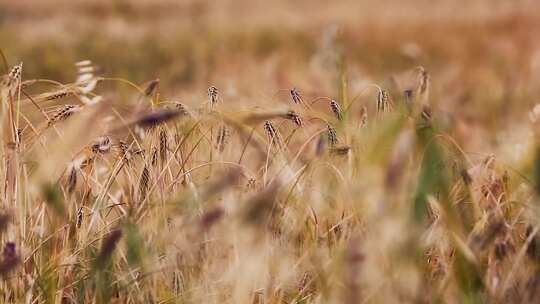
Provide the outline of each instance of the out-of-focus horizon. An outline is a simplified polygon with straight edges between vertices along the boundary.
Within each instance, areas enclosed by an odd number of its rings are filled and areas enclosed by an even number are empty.
[[[25,61],[28,67],[25,71],[29,77],[54,77],[67,80],[74,73],[65,67],[76,60],[90,59],[106,69],[106,73],[138,81],[146,81],[150,77],[160,77],[166,84],[178,86],[207,85],[222,70],[235,69],[234,77],[238,77],[243,73],[251,75],[254,68],[273,75],[286,74],[292,79],[281,82],[297,82],[294,71],[300,69],[301,78],[305,80],[304,73],[329,38],[340,47],[352,69],[365,70],[383,75],[401,69],[420,64],[436,69],[448,65],[473,67],[478,66],[507,65],[520,66],[537,47],[534,40],[540,27],[539,4],[535,1],[360,1],[335,1],[330,4],[325,1],[250,1],[236,0],[214,1],[173,1],[169,0],[147,1],[78,1],[56,0],[37,1],[25,0],[18,1],[2,0],[0,4],[0,40],[4,51],[11,62]],[[526,56],[515,56],[517,52]]]

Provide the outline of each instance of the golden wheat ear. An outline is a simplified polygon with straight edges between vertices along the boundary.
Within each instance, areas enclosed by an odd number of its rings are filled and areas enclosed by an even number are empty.
[[[274,144],[280,148],[284,147],[283,146],[283,141],[281,136],[279,132],[271,121],[268,120],[264,122],[264,129],[271,144]]]
[[[342,110],[341,107],[337,101],[333,100],[331,100],[330,103],[330,107],[336,118],[341,121],[343,118]]]
[[[304,122],[302,118],[298,113],[293,110],[289,110],[284,117],[289,120],[293,122],[297,127],[302,127],[304,124]]]
[[[216,142],[216,146],[217,150],[222,154],[229,140],[230,135],[230,131],[229,130],[225,124],[222,124],[218,129],[217,133]]]
[[[209,101],[211,108],[215,107],[218,103],[219,99],[218,93],[218,89],[214,86],[210,86],[208,89],[208,93]]]
[[[326,127],[327,127],[327,137],[330,147],[334,147],[338,142],[338,138],[336,129],[330,124],[328,123]]]

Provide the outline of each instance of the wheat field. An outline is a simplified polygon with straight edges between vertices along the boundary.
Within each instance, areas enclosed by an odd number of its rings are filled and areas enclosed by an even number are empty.
[[[134,1],[0,0],[0,303],[540,303],[540,5],[534,1],[354,1],[204,1],[140,0]]]

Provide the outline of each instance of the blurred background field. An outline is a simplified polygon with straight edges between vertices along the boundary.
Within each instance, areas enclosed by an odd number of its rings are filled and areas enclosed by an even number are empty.
[[[445,91],[444,106],[472,108],[470,114],[489,119],[489,114],[478,110],[487,102],[500,111],[490,111],[497,116],[511,108],[508,101],[531,104],[533,95],[538,95],[540,56],[538,34],[540,27],[540,5],[535,1],[336,1],[250,1],[234,0],[212,1],[175,1],[169,0],[137,1],[1,0],[0,5],[0,39],[2,47],[11,64],[22,61],[26,64],[25,75],[30,78],[46,77],[62,81],[73,79],[75,61],[89,59],[99,65],[106,76],[127,78],[139,84],[159,77],[170,95],[177,96],[198,90],[203,90],[211,84],[230,89],[231,93],[239,91],[245,96],[270,95],[277,90],[296,86],[313,93],[336,94],[336,60],[345,59],[353,90],[362,81],[384,81],[391,75],[418,65],[424,66],[437,77],[434,92]]]

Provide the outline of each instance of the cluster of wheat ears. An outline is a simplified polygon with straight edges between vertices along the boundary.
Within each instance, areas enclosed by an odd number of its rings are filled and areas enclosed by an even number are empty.
[[[540,237],[537,232],[540,161],[536,138],[540,113],[531,111],[529,147],[520,155],[518,168],[499,162],[496,156],[472,160],[453,136],[454,118],[430,107],[430,76],[424,68],[416,68],[414,85],[399,89],[369,85],[354,98],[349,98],[346,77],[342,77],[339,100],[324,97],[308,98],[295,88],[286,91],[288,102],[269,101],[238,105],[224,98],[213,85],[196,107],[162,97],[158,79],[140,87],[126,80],[98,76],[91,61],[77,62],[78,76],[74,83],[66,84],[44,79],[24,80],[22,63],[7,70],[0,83],[1,164],[0,215],[0,302],[7,303],[369,303],[437,302],[450,303],[497,302],[530,303],[540,298]],[[97,93],[100,84],[113,82],[134,89],[128,105]]]

